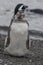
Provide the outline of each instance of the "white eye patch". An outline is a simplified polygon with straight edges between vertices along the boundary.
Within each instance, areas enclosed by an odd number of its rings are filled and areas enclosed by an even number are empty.
[[[22,10],[23,5],[20,5],[22,6],[18,9],[19,11]]]

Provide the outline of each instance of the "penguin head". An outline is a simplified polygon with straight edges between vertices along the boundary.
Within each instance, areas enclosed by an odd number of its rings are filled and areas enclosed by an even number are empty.
[[[15,8],[14,13],[14,17],[16,15],[18,19],[24,18],[25,14],[24,13],[25,9],[29,6],[27,6],[21,3],[19,5],[18,3],[16,7]]]
[[[24,11],[28,6],[25,5],[21,3],[19,4],[17,4],[16,8],[15,6],[14,15],[18,14],[16,13],[19,12],[23,11],[24,13]]]

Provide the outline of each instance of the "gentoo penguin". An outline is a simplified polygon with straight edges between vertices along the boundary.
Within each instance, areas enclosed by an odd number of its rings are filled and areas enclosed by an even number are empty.
[[[23,56],[28,53],[29,45],[29,32],[28,34],[29,30],[29,24],[27,20],[25,18],[25,14],[24,13],[25,9],[29,6],[25,6],[24,4],[19,4],[15,7],[14,14],[14,15],[10,25],[11,30],[10,28],[10,42],[8,46],[3,50],[7,52],[11,55],[18,56]]]

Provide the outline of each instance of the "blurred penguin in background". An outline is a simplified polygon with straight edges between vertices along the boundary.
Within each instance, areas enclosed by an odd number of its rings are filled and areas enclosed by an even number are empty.
[[[14,11],[14,15],[11,21],[10,27],[10,31],[8,35],[8,38],[7,42],[4,43],[7,45],[5,49],[3,50],[9,53],[10,55],[19,56],[23,56],[27,54],[28,53],[29,45],[29,24],[27,20],[26,21],[24,12],[26,8],[27,8],[29,7],[25,5],[20,3],[21,4],[19,4],[16,6]],[[8,41],[9,39],[10,41],[9,43]]]

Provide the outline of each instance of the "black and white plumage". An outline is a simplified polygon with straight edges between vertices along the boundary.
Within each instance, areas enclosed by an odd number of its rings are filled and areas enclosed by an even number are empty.
[[[10,42],[9,46],[5,48],[5,52],[6,51],[10,54],[16,56],[23,56],[28,53],[29,45],[29,35],[28,31],[29,25],[28,25],[26,20],[24,19],[20,20],[16,19],[18,20],[13,20],[13,23],[9,26],[11,27],[10,34]],[[16,5],[16,7],[17,7],[17,6]],[[19,9],[20,9],[20,8],[19,7]],[[17,13],[17,12],[16,11],[16,13]],[[16,14],[15,13],[15,15],[16,15]]]
[[[15,7],[14,14],[15,15],[16,15],[18,11],[22,10],[23,12],[27,7],[29,7],[23,4],[19,4]]]

